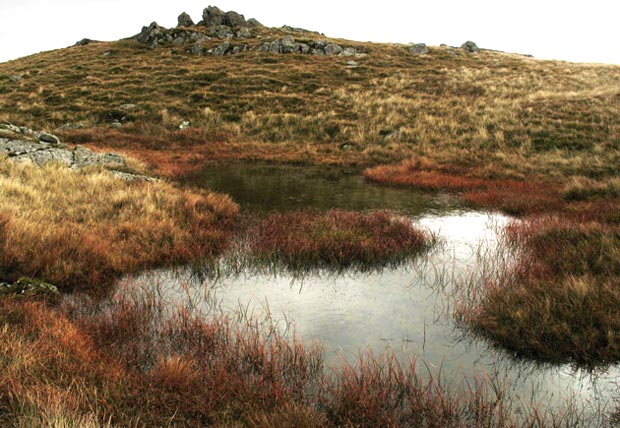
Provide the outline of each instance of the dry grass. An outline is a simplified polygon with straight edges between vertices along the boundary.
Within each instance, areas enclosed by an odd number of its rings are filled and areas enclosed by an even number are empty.
[[[499,273],[484,278],[480,288],[473,292],[475,298],[463,301],[457,317],[476,332],[520,356],[553,363],[568,363],[589,367],[603,366],[620,361],[620,317],[617,310],[620,300],[620,291],[616,285],[620,267],[620,233],[617,227],[594,222],[582,223],[555,217],[544,217],[522,223],[514,223],[507,230],[504,238],[516,253],[516,262],[504,267]]]
[[[427,377],[413,364],[400,364],[392,357],[363,356],[357,367],[350,366],[328,374],[323,368],[319,348],[306,348],[294,339],[286,340],[273,331],[263,329],[247,319],[234,321],[226,317],[195,314],[185,309],[167,310],[151,289],[145,293],[124,292],[98,305],[77,301],[57,308],[44,303],[0,298],[0,425],[10,427],[145,427],[163,426],[186,427],[365,427],[374,428],[410,426],[421,427],[563,427],[580,426],[577,410],[547,416],[537,408],[518,418],[514,416],[513,403],[504,396],[503,388],[492,378],[478,380],[451,392],[434,377]]]
[[[363,213],[337,210],[331,210],[325,213],[317,213],[302,211],[283,214],[272,214],[261,220],[248,231],[250,258],[261,265],[266,265],[276,269],[281,266],[296,271],[324,268],[340,271],[349,268],[361,270],[369,270],[397,264],[418,255],[431,246],[435,238],[412,225],[409,221],[397,217],[386,212]]]
[[[106,171],[94,170],[75,173],[61,166],[49,165],[42,168],[0,160],[0,271],[3,280],[13,280],[25,276],[43,279],[67,289],[103,288],[122,275],[151,267],[205,262],[213,258],[227,246],[231,223],[238,209],[229,197],[205,192],[179,190],[165,183],[128,183],[114,177]]]
[[[250,52],[224,57],[195,57],[173,47],[152,50],[131,41],[95,44],[39,54],[0,65],[0,117],[35,127],[53,129],[67,123],[81,123],[88,131],[63,131],[66,140],[87,140],[103,148],[122,145],[158,165],[150,145],[148,139],[136,139],[134,135],[151,136],[157,141],[169,142],[172,156],[184,157],[189,153],[206,159],[223,156],[319,163],[325,162],[368,166],[395,161],[414,156],[424,156],[441,165],[475,166],[504,178],[523,178],[535,173],[558,178],[568,174],[597,177],[614,174],[619,156],[619,108],[620,67],[535,60],[521,56],[484,51],[474,56],[452,48],[431,48],[429,56],[412,56],[404,46],[346,42],[369,55],[357,59],[359,68],[346,68],[347,58],[300,55],[280,55]],[[192,123],[191,137],[200,144],[181,149],[187,134],[176,129],[183,119]],[[264,30],[263,39],[243,41],[251,45],[285,34],[274,30]],[[107,127],[116,118],[125,124],[119,131],[110,131]],[[15,84],[6,76],[20,75],[25,79]],[[123,109],[126,103],[135,104],[136,109]],[[322,37],[308,33],[305,38]]]

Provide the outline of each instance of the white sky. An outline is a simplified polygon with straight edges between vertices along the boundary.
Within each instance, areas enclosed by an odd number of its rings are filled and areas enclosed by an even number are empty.
[[[338,2],[334,0],[303,1],[242,0],[0,0],[0,62],[39,52],[68,46],[85,37],[100,40],[115,40],[137,34],[143,26],[155,21],[166,27],[176,26],[177,16],[185,10],[197,23],[201,18],[202,10],[209,5],[216,5],[225,11],[234,10],[269,26],[289,25],[323,32],[328,36],[363,41],[408,43],[423,42],[429,45],[449,44],[457,47],[467,40],[474,40],[480,47],[533,55],[538,58],[559,59],[578,62],[595,62],[620,64],[620,0],[493,0],[431,0],[417,1],[398,0]]]

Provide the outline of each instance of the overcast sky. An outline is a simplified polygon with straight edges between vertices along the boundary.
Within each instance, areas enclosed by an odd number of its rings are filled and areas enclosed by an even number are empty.
[[[137,34],[143,26],[155,21],[166,27],[176,26],[176,17],[185,10],[198,22],[205,6],[215,5],[226,11],[234,10],[269,26],[289,25],[323,32],[328,36],[363,41],[408,43],[422,42],[432,45],[445,44],[459,46],[467,40],[474,40],[480,47],[533,55],[538,58],[560,59],[570,61],[620,64],[620,0],[559,1],[555,0],[429,0],[422,1],[388,0],[370,2],[325,0],[300,2],[267,0],[209,0],[205,1],[187,0],[0,0],[0,62],[39,52],[68,46],[85,37],[100,40],[115,40]]]

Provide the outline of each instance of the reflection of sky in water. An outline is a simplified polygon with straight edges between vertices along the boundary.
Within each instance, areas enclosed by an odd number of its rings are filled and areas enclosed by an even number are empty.
[[[379,353],[389,346],[401,359],[419,358],[418,367],[428,367],[435,377],[440,369],[443,379],[454,385],[484,374],[495,375],[510,385],[510,395],[527,404],[534,400],[545,408],[573,397],[579,402],[596,406],[616,397],[618,369],[592,377],[566,367],[539,367],[527,362],[516,363],[500,351],[489,349],[485,342],[463,337],[453,323],[454,286],[480,274],[480,261],[487,257],[507,256],[497,251],[497,232],[509,219],[503,216],[455,210],[455,199],[441,194],[430,195],[402,189],[368,185],[362,177],[335,169],[268,165],[225,165],[206,168],[203,174],[189,179],[187,184],[203,187],[229,194],[249,212],[286,211],[303,208],[325,209],[334,208],[358,210],[389,209],[411,217],[415,223],[436,233],[441,242],[431,253],[405,268],[386,270],[380,273],[311,276],[298,281],[286,274],[225,278],[205,288],[198,284],[189,290],[193,295],[208,294],[201,307],[206,311],[213,311],[215,307],[232,314],[244,313],[273,324],[289,334],[288,326],[304,341],[318,341],[324,346],[327,364],[338,364],[344,358],[355,362],[360,351],[370,349]],[[182,279],[173,279],[168,272],[168,278],[148,279],[148,284],[162,280],[167,298],[183,300],[187,291],[175,287]]]
[[[542,368],[526,363],[515,364],[500,352],[489,349],[483,342],[470,339],[460,340],[451,316],[451,284],[470,277],[475,273],[482,248],[487,255],[492,254],[497,244],[496,231],[509,220],[503,216],[469,212],[450,215],[422,217],[414,221],[438,235],[441,244],[429,256],[406,268],[390,269],[375,274],[347,274],[339,276],[310,276],[298,281],[285,274],[228,278],[222,279],[208,291],[211,309],[214,303],[225,312],[232,313],[239,309],[260,320],[267,315],[284,331],[290,326],[297,336],[307,342],[317,340],[323,345],[327,364],[336,364],[344,358],[354,362],[360,350],[370,349],[379,353],[388,346],[401,358],[418,357],[433,371],[441,370],[444,379],[452,379],[455,386],[464,378],[470,379],[475,375],[497,373],[511,384],[511,394],[529,404],[533,391],[537,391],[534,400],[549,405],[574,396],[579,402],[601,403],[602,398],[614,398],[618,370],[614,369],[593,379],[565,367]]]

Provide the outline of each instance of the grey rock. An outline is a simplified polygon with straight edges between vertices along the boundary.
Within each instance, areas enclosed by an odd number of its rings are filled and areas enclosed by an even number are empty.
[[[72,169],[80,169],[88,167],[103,167],[111,171],[120,178],[127,180],[141,180],[154,181],[150,178],[126,172],[126,163],[123,157],[115,153],[97,153],[80,146],[69,148],[60,142],[52,144],[35,140],[26,140],[24,137],[32,133],[39,137],[43,136],[56,137],[46,133],[36,133],[28,128],[15,126],[10,124],[0,124],[0,130],[13,133],[14,138],[0,138],[0,154],[6,155],[11,161],[20,162],[28,161],[40,166],[50,162],[61,163]]]
[[[223,11],[217,7],[213,6],[210,6],[203,10],[203,25],[210,26],[218,26],[224,24],[224,19],[225,15]]]
[[[188,53],[190,53],[194,55],[203,55],[206,53],[206,49],[201,41],[197,41],[188,49]]]
[[[216,56],[223,56],[230,52],[232,50],[231,43],[228,41],[222,43],[215,48],[210,51],[210,53]]]
[[[153,22],[148,26],[143,27],[141,32],[135,37],[136,40],[143,43],[151,43],[155,41],[164,37],[167,32],[167,29],[158,25],[156,22]]]
[[[356,61],[350,60],[348,62],[347,60],[346,68],[351,68],[351,69],[360,67],[359,66],[359,65]]]
[[[233,11],[229,11],[224,14],[223,25],[235,28],[246,26],[246,21],[244,16],[238,13]]]
[[[38,134],[37,139],[41,142],[58,145],[61,141],[55,135],[43,132]]]
[[[27,296],[40,296],[57,297],[60,295],[57,287],[46,282],[27,278],[21,278],[14,283],[0,282],[0,295]]]
[[[125,104],[120,105],[119,109],[125,111],[134,111],[138,109],[139,108],[138,105],[129,103]]]
[[[190,128],[191,126],[190,122],[186,120],[185,120],[183,121],[182,121],[178,128],[181,130],[185,130]]]
[[[178,26],[188,27],[193,26],[195,25],[190,15],[185,12],[182,12],[178,17]]]
[[[325,54],[328,55],[337,55],[342,53],[343,52],[343,48],[339,45],[334,43],[329,43],[325,48]]]
[[[77,42],[76,42],[75,46],[85,46],[95,42],[97,41],[86,38],[84,38]]]
[[[356,49],[355,48],[347,47],[349,48],[345,48],[340,54],[340,56],[344,56],[347,57],[352,56],[356,56],[358,53]]]
[[[255,28],[260,28],[265,27],[259,21],[253,18],[252,18],[248,20],[247,21],[248,26]]]
[[[12,75],[14,76],[10,76],[9,79],[10,81],[15,83],[19,82],[23,80],[23,77],[18,75]]]
[[[210,29],[210,33],[220,39],[232,39],[236,36],[235,35],[231,27],[223,25],[220,25],[213,27]]]
[[[480,52],[480,48],[477,46],[475,42],[471,41],[468,41],[461,45],[461,49],[465,50],[467,52],[472,53],[476,53]]]
[[[410,46],[408,50],[413,54],[416,55],[425,55],[429,53],[429,50],[425,43],[418,43],[411,46]]]
[[[237,30],[237,35],[236,33],[237,38],[248,38],[252,37],[252,34],[249,28],[247,27],[242,27]]]
[[[59,130],[61,131],[66,130],[72,130],[81,129],[86,127],[85,123],[81,122],[72,123],[68,122],[70,123],[66,123],[55,130]]]

